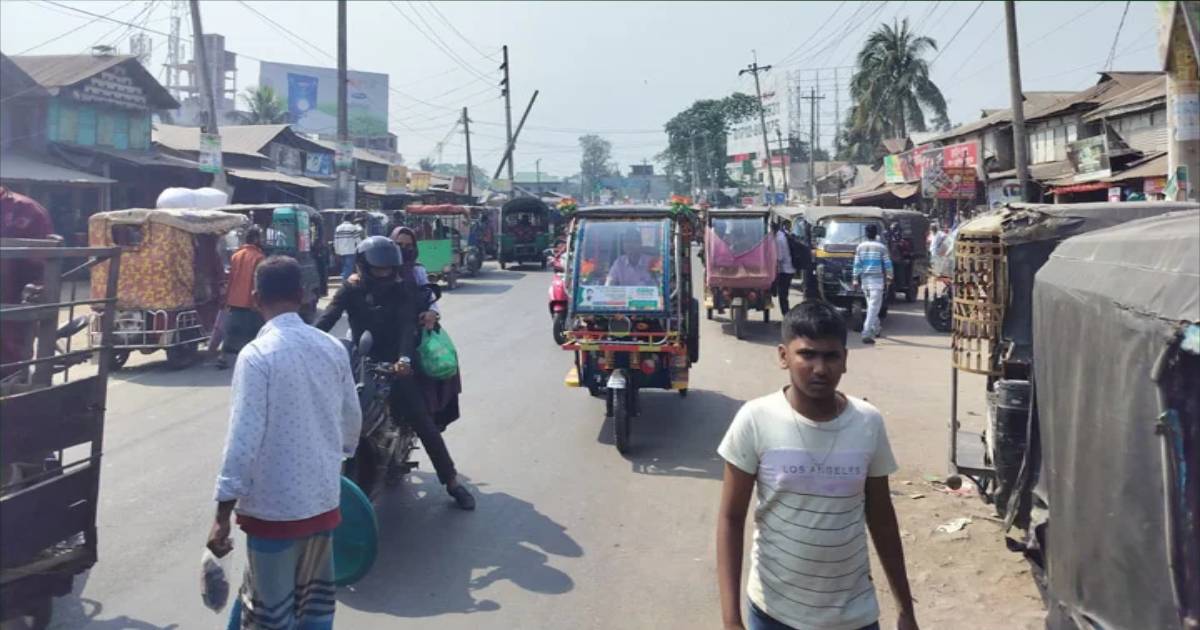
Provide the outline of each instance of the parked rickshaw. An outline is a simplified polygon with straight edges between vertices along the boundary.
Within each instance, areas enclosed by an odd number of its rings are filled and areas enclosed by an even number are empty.
[[[468,206],[449,204],[434,205],[411,205],[406,208],[406,222],[417,234],[420,243],[418,261],[426,268],[431,282],[445,281],[449,289],[457,288],[459,277],[474,275],[482,267],[482,255],[477,249],[467,244],[466,238],[469,233],[471,212]]]
[[[713,209],[706,212],[705,249],[705,305],[707,318],[712,320],[714,312],[729,310],[734,334],[739,340],[744,337],[748,310],[762,311],[763,322],[769,322],[773,303],[771,293],[777,270],[776,244],[770,226],[771,211],[767,208],[752,209]]]
[[[67,248],[54,241],[0,239],[0,260],[42,266],[42,300],[0,306],[0,320],[30,322],[35,336],[29,341],[32,359],[0,365],[0,374],[6,374],[0,392],[0,622],[31,616],[34,628],[46,628],[51,622],[53,598],[73,592],[73,577],[90,569],[98,560],[97,514],[107,387],[119,281],[123,279],[120,248]],[[98,264],[111,265],[101,291],[89,299],[59,298],[64,283],[84,277]],[[95,326],[99,342],[84,349],[71,349],[71,336],[83,329],[72,324],[59,329],[61,321],[76,321],[76,312],[98,306],[103,314]],[[96,370],[70,367],[91,360],[97,364]]]
[[[866,226],[877,226],[879,241],[888,245],[893,262],[894,278],[888,297],[903,291],[908,301],[913,301],[926,276],[928,265],[928,254],[924,246],[929,218],[917,211],[848,206],[844,207],[809,207],[804,209],[804,216],[810,228],[811,243],[819,292],[822,298],[844,310],[848,315],[850,327],[855,331],[861,331],[866,316],[866,300],[861,288],[853,288],[853,262],[857,245],[865,240]],[[888,311],[888,299],[885,299],[879,316],[884,319]],[[901,234],[892,236],[891,224],[899,224]]]
[[[260,227],[263,233],[262,244],[265,255],[285,255],[295,258],[301,266],[305,297],[300,314],[305,321],[311,323],[315,317],[318,300],[328,293],[329,250],[320,213],[312,207],[301,204],[281,204],[267,203],[224,206],[216,210],[248,217],[252,223]],[[236,246],[240,246],[243,230],[239,230]]]
[[[498,260],[502,270],[509,264],[537,263],[544,269],[548,263],[542,253],[552,244],[553,232],[552,210],[542,201],[535,197],[519,197],[505,203],[500,212],[500,226]]]
[[[117,293],[111,369],[121,369],[134,351],[148,354],[165,350],[168,366],[178,369],[193,363],[201,345],[208,341],[222,303],[221,290],[226,274],[222,253],[225,236],[248,225],[246,217],[213,210],[179,209],[127,209],[94,214],[89,220],[89,244],[93,247],[120,247],[122,271]],[[91,285],[94,298],[105,295],[108,282],[108,263],[92,267]],[[106,335],[101,323],[108,312],[101,308],[93,318],[89,341],[93,347],[98,347]]]
[[[570,294],[565,349],[574,353],[575,362],[566,379],[567,386],[586,387],[592,395],[606,397],[606,416],[612,418],[615,447],[624,454],[630,448],[631,421],[640,413],[639,391],[650,388],[672,390],[686,396],[690,366],[699,360],[699,304],[692,293],[691,244],[694,225],[690,209],[637,206],[583,208],[573,213],[568,232],[568,259],[567,288]]]

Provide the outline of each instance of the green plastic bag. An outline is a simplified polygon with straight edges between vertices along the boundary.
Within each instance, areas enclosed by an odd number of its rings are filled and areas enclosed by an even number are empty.
[[[440,380],[450,378],[458,372],[458,361],[456,349],[449,336],[440,326],[437,330],[424,332],[418,350],[418,354],[422,371],[429,377]]]

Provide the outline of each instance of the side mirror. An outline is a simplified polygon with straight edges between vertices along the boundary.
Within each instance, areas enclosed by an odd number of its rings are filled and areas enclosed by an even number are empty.
[[[372,333],[370,331],[366,331],[361,335],[358,345],[358,353],[364,358],[369,355],[373,347],[374,341]]]

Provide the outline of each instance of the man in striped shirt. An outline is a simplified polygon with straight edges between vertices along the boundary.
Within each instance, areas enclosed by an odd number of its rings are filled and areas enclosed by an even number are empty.
[[[866,317],[862,331],[862,340],[864,344],[874,344],[874,338],[882,332],[879,317],[880,310],[887,293],[887,288],[893,280],[893,268],[887,245],[878,240],[879,228],[877,224],[871,223],[865,227],[866,239],[857,246],[853,265],[853,279],[855,289],[861,287],[867,302]]]

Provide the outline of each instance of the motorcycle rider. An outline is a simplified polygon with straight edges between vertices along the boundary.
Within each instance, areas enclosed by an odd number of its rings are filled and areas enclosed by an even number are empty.
[[[404,282],[400,276],[402,261],[400,250],[388,237],[374,236],[361,241],[357,250],[358,282],[344,284],[333,297],[329,306],[315,325],[327,332],[341,319],[343,312],[348,315],[353,340],[357,344],[363,333],[369,330],[375,340],[369,356],[372,361],[395,364],[396,380],[392,383],[390,402],[393,418],[405,421],[413,428],[433,463],[439,479],[461,509],[474,510],[475,498],[459,481],[455,466],[433,417],[427,407],[414,375],[412,360],[416,355],[419,336],[419,317],[429,311],[433,300],[425,287]]]

